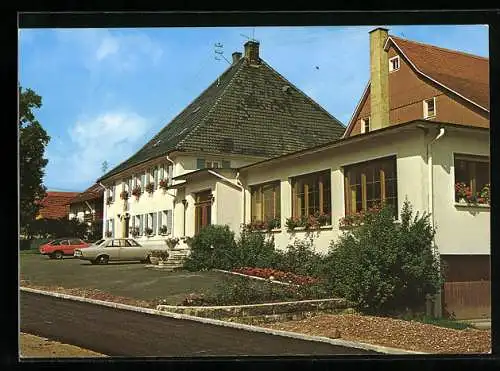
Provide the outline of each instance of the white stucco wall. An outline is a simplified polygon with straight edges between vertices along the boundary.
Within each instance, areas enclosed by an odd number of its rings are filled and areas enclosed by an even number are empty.
[[[215,200],[217,207],[217,218],[218,224],[224,225],[228,225],[232,231],[234,231],[236,236],[238,236],[241,228],[242,212],[242,197],[241,190],[222,181],[218,181],[216,185],[216,190],[217,196]]]
[[[440,140],[433,145],[434,198],[434,215],[437,231],[435,240],[441,254],[490,254],[490,207],[479,207],[459,206],[455,203],[454,190],[455,179],[454,172],[454,153],[490,156],[488,133],[467,133],[447,132]]]

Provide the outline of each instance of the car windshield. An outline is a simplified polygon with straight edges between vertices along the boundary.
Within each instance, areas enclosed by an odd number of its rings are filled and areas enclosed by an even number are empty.
[[[102,239],[100,240],[99,240],[93,243],[93,245],[96,245],[97,246],[101,244],[106,240]]]

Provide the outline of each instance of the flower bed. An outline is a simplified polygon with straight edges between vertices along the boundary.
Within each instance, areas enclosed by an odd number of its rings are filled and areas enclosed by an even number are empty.
[[[260,268],[242,267],[244,268],[233,269],[232,272],[239,273],[262,278],[275,280],[290,283],[301,285],[308,284],[314,284],[320,281],[316,278],[305,276],[297,275],[289,272],[285,272],[278,270],[270,268]]]

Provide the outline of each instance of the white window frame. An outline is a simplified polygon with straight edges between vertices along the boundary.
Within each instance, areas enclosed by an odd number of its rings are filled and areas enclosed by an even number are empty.
[[[205,162],[206,168],[212,169],[215,168],[221,168],[222,166],[222,162],[217,160],[218,161],[210,160],[206,160]],[[217,164],[217,167],[212,166],[215,164]],[[210,166],[206,166],[209,164],[210,164]]]
[[[367,132],[366,129],[366,122],[368,119],[368,133],[370,130],[370,116],[361,119],[361,125],[360,132],[363,134]]]
[[[436,97],[434,97],[427,99],[423,100],[423,115],[424,119],[427,119],[434,118],[437,116],[437,112]],[[431,117],[428,112],[428,102],[433,99],[434,113]]]
[[[399,70],[401,65],[400,57],[398,56],[394,56],[396,57],[389,58],[389,72],[394,72]],[[394,69],[392,61],[397,60],[397,68],[395,68]]]

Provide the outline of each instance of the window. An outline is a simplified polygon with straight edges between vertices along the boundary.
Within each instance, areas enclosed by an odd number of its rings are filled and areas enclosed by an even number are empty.
[[[313,215],[317,213],[322,214],[329,214],[331,211],[331,191],[330,170],[329,170],[292,178],[292,215],[297,218],[300,217]]]
[[[251,218],[252,222],[259,221],[266,222],[275,219],[280,219],[280,181],[276,181],[274,182],[265,184],[257,185],[251,187]]]
[[[389,72],[391,72],[399,70],[400,66],[400,61],[399,56],[397,56],[389,59]]]
[[[423,104],[424,112],[424,118],[432,118],[436,116],[436,104],[435,97],[433,97],[433,98],[425,100],[424,100]]]
[[[221,168],[221,163],[218,161],[206,161],[205,167],[208,168]]]
[[[361,133],[366,133],[370,131],[370,119],[371,118],[367,117],[361,120]]]
[[[393,206],[395,214],[397,216],[397,185],[396,162],[396,156],[379,159],[358,164],[345,167],[344,171],[345,177],[345,187],[346,215],[357,213],[377,206],[384,202]]]
[[[459,202],[461,198],[471,201],[475,201],[479,203],[489,203],[489,189],[490,179],[489,158],[485,156],[478,156],[455,154],[454,159],[455,183],[455,201]],[[487,187],[487,193],[485,193]]]

